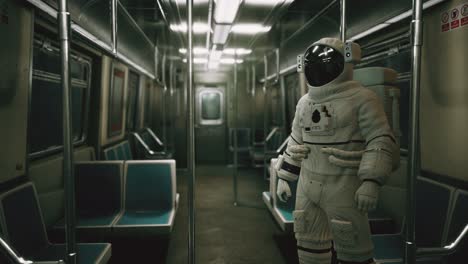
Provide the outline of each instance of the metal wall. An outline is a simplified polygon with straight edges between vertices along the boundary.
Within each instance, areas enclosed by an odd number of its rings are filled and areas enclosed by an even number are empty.
[[[103,56],[101,68],[101,92],[100,115],[100,126],[99,130],[100,138],[99,146],[105,146],[123,139],[125,136],[125,130],[127,107],[128,75],[128,68],[124,65],[116,61],[112,61],[112,59],[106,56]],[[112,84],[113,72],[113,64],[120,69],[124,70],[125,74],[124,83],[124,91],[122,116],[122,131],[117,135],[110,137],[108,135],[109,111],[109,98],[110,88]]]
[[[422,59],[421,100],[421,149],[422,169],[459,180],[468,181],[468,164],[467,160],[468,154],[468,103],[468,25],[448,32],[441,32],[441,13],[463,3],[468,3],[466,0],[453,0],[438,6],[426,13],[424,17],[424,41]]]
[[[0,157],[0,183],[25,174],[27,149],[28,96],[31,78],[32,54],[33,13],[31,9],[25,7],[23,3],[14,0],[0,1],[0,34],[2,38],[0,52],[0,119],[2,123],[2,127],[0,130],[0,144],[1,148]]]

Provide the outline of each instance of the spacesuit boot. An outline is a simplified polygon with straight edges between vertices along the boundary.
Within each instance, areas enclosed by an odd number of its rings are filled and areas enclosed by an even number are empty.
[[[350,49],[353,58],[345,60],[345,44],[338,39],[326,38],[315,43],[307,49],[299,67],[305,74],[309,89],[309,93],[301,98],[298,103],[289,142],[294,145],[300,145],[309,149],[308,154],[298,166],[293,165],[293,172],[299,172],[295,211],[293,213],[299,260],[301,264],[331,264],[332,245],[337,254],[338,264],[359,263],[366,264],[373,263],[373,248],[367,215],[367,211],[375,209],[380,188],[385,182],[398,161],[393,161],[396,157],[397,145],[380,100],[375,93],[362,87],[360,83],[353,80],[353,62],[360,60],[360,47],[356,44],[348,45],[346,52]],[[279,172],[279,177],[287,181],[295,178],[281,177]],[[286,165],[285,171],[290,167]]]

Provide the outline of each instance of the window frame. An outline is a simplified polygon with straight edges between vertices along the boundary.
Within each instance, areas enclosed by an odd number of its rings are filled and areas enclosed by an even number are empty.
[[[116,137],[120,135],[124,132],[125,123],[125,117],[124,119],[126,105],[125,104],[125,90],[126,82],[128,82],[127,70],[114,62],[112,62],[112,66],[110,72],[110,76],[109,89],[107,105],[107,136],[106,134],[107,139],[111,139]],[[114,96],[115,91],[114,86],[115,74],[115,70],[123,72],[123,77],[121,93],[122,93],[121,98],[121,102],[120,121],[120,126],[119,130],[112,131],[112,116],[111,118],[113,108],[112,103],[112,99]]]
[[[205,87],[199,92],[198,97],[198,120],[199,124],[205,126],[209,126],[222,125],[224,122],[224,111],[225,107],[224,103],[224,93],[217,88],[211,88]],[[203,95],[206,94],[213,94],[211,93],[215,93],[219,95],[220,101],[220,108],[219,106],[220,114],[220,118],[216,119],[204,119],[203,116]]]
[[[82,80],[71,78],[71,89],[74,85],[83,86],[82,89],[87,89],[84,94],[85,98],[84,110],[82,108],[82,130],[79,139],[73,142],[73,147],[78,147],[84,145],[88,138],[89,132],[90,108],[92,72],[93,71],[92,64],[92,59],[84,54],[73,49],[70,49],[70,58],[82,64],[86,67],[87,76],[87,80]],[[30,136],[29,133],[31,133],[32,117],[30,113],[32,109],[32,92],[33,88],[32,81],[36,79],[61,83],[61,76],[53,73],[33,69],[33,60],[31,59],[31,78],[29,90],[28,101],[28,151],[27,155],[32,160],[41,158],[59,152],[63,150],[63,144],[49,147],[40,151],[32,152]],[[60,54],[60,50],[57,43],[45,38],[40,35],[34,35],[33,48],[34,50],[34,45],[38,45],[42,49],[46,49],[52,52],[56,52]]]

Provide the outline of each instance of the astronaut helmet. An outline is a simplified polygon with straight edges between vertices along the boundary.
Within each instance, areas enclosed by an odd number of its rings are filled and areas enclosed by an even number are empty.
[[[359,62],[361,55],[361,51],[359,45],[350,41],[346,45],[341,40],[334,38],[323,38],[310,46],[303,55],[302,62],[302,70],[304,73],[309,87],[322,87],[326,85],[339,83],[353,79],[353,63]]]

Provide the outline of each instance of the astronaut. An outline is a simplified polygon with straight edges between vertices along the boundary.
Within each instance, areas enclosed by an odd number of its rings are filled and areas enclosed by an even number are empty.
[[[375,263],[373,257],[373,248],[367,215],[368,211],[376,208],[380,188],[386,181],[392,171],[398,167],[399,159],[399,149],[380,100],[374,92],[365,88],[358,82],[353,80],[353,63],[360,61],[360,46],[351,42],[346,45],[340,40],[332,38],[324,38],[313,44],[306,51],[298,66],[305,74],[309,89],[308,93],[298,101],[287,148],[277,165],[278,182],[277,195],[282,202],[292,196],[288,182],[298,180],[294,219],[294,228],[300,264],[331,264],[333,249],[337,254],[338,263],[344,264],[355,263],[366,264]]]

